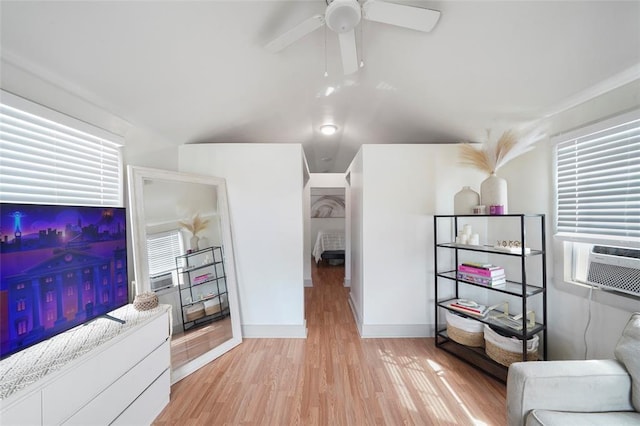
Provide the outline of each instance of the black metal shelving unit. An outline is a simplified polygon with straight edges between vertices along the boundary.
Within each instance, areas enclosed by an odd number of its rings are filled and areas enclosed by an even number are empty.
[[[540,333],[542,344],[542,359],[547,359],[546,266],[546,257],[545,214],[508,214],[506,215],[434,215],[434,253],[435,277],[435,314],[436,346],[453,354],[502,381],[506,381],[508,368],[489,358],[482,348],[469,347],[458,343],[449,338],[446,329],[446,324],[438,320],[443,309],[486,324],[503,335],[516,337],[522,341],[522,361],[527,360],[527,340]],[[521,299],[522,313],[526,313],[529,299],[535,297],[542,297],[542,312],[540,317],[536,316],[536,324],[531,328],[527,327],[527,316],[522,314],[522,329],[518,330],[508,327],[489,316],[481,317],[463,313],[450,307],[450,303],[459,298],[459,291],[462,286],[470,286],[483,288],[491,292],[501,293]],[[478,246],[458,244],[450,241],[439,241],[444,237],[438,235],[439,223],[446,220],[450,221],[454,236],[458,234],[460,220],[464,220],[471,218],[489,221],[503,221],[507,218],[519,221],[521,248],[520,252],[512,252],[490,246]],[[496,256],[513,256],[520,259],[521,281],[508,280],[504,285],[493,287],[459,279],[457,275],[457,267],[469,252],[487,253]],[[539,233],[541,247],[526,252],[527,243],[526,226],[528,221],[539,221]],[[541,257],[541,283],[530,283],[527,276],[527,262],[534,257]],[[438,254],[444,250],[453,251],[453,268],[438,269]],[[442,284],[453,286],[454,297],[442,298],[439,294],[439,288]]]
[[[178,274],[180,299],[184,331],[205,323],[221,319],[229,315],[229,310],[227,296],[226,275],[224,265],[222,247],[216,246],[195,251],[176,257],[176,269]],[[197,305],[202,305],[203,313],[196,318],[188,318],[187,309]],[[208,314],[205,308],[205,303],[211,307],[212,313]]]

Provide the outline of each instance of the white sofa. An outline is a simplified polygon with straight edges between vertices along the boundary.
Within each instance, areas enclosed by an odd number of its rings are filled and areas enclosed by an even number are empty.
[[[528,425],[574,425],[578,426],[599,425],[640,425],[640,312],[632,314],[615,349],[615,359],[606,360],[520,362],[510,365],[507,381],[507,419],[510,426]]]

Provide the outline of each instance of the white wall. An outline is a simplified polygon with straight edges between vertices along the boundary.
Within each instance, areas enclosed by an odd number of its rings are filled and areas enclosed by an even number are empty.
[[[384,337],[427,336],[433,334],[433,273],[433,214],[453,214],[453,196],[464,185],[469,185],[477,190],[482,179],[480,173],[458,165],[457,147],[453,145],[364,145],[351,166],[352,238],[352,304],[357,312],[356,319],[362,322],[358,326],[363,337]]]
[[[363,198],[363,149],[360,149],[356,154],[347,171],[348,180],[350,183],[347,189],[348,204],[350,207],[347,211],[350,234],[349,238],[350,244],[350,254],[349,265],[351,273],[351,283],[349,298],[349,302],[354,315],[359,334],[363,335],[364,290],[363,240],[363,217],[364,213]]]
[[[587,288],[565,282],[563,278],[565,263],[562,243],[553,237],[554,222],[553,181],[553,166],[552,147],[550,141],[542,141],[535,150],[507,164],[499,173],[509,181],[509,202],[511,211],[539,211],[547,214],[548,288],[548,355],[550,359],[583,359],[585,350],[584,339],[590,306],[591,322],[586,336],[588,348],[587,358],[611,358],[617,341],[631,313],[640,309],[640,301],[630,297],[594,290],[593,301],[589,304],[589,292]],[[636,81],[550,118],[551,133],[559,133],[597,121],[640,106],[640,81]]]
[[[199,144],[181,146],[179,150],[179,169],[183,171],[226,178],[234,242],[242,328],[244,337],[305,337],[303,275],[304,234],[303,229],[303,169],[301,165],[302,149],[299,144]]]

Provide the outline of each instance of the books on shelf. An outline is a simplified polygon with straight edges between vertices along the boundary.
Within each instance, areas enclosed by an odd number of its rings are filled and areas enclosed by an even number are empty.
[[[464,262],[460,265],[463,265],[479,269],[492,270],[498,269],[502,269],[502,267],[494,265],[489,263],[476,262],[472,262],[466,261],[468,262]]]
[[[473,266],[467,263],[463,263],[458,266],[458,271],[472,274],[481,276],[492,277],[497,277],[504,276],[505,272],[503,267],[490,265],[489,267],[481,267]]]
[[[193,280],[193,284],[196,285],[196,284],[200,284],[208,280],[212,277],[212,274],[211,273],[207,273],[195,277]]]
[[[447,305],[452,309],[467,314],[483,317],[487,314],[488,310],[485,305],[481,305],[473,301],[465,299],[457,299]]]
[[[494,277],[489,277],[457,271],[457,278],[465,281],[477,284],[489,286],[493,287],[502,286],[506,284],[506,279],[505,275]]]

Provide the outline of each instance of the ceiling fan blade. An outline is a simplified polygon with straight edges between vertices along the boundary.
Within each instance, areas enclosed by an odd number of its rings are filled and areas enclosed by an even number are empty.
[[[368,0],[363,6],[363,17],[368,20],[402,27],[425,32],[430,32],[436,24],[440,16],[440,12],[438,11],[411,6],[384,2],[373,0]]]
[[[344,73],[346,75],[352,74],[358,70],[357,53],[355,33],[354,29],[343,33],[338,33],[342,61]]]
[[[325,19],[323,15],[316,15],[307,19],[281,35],[267,44],[265,48],[273,53],[279,52],[293,43],[310,33],[324,25]]]

